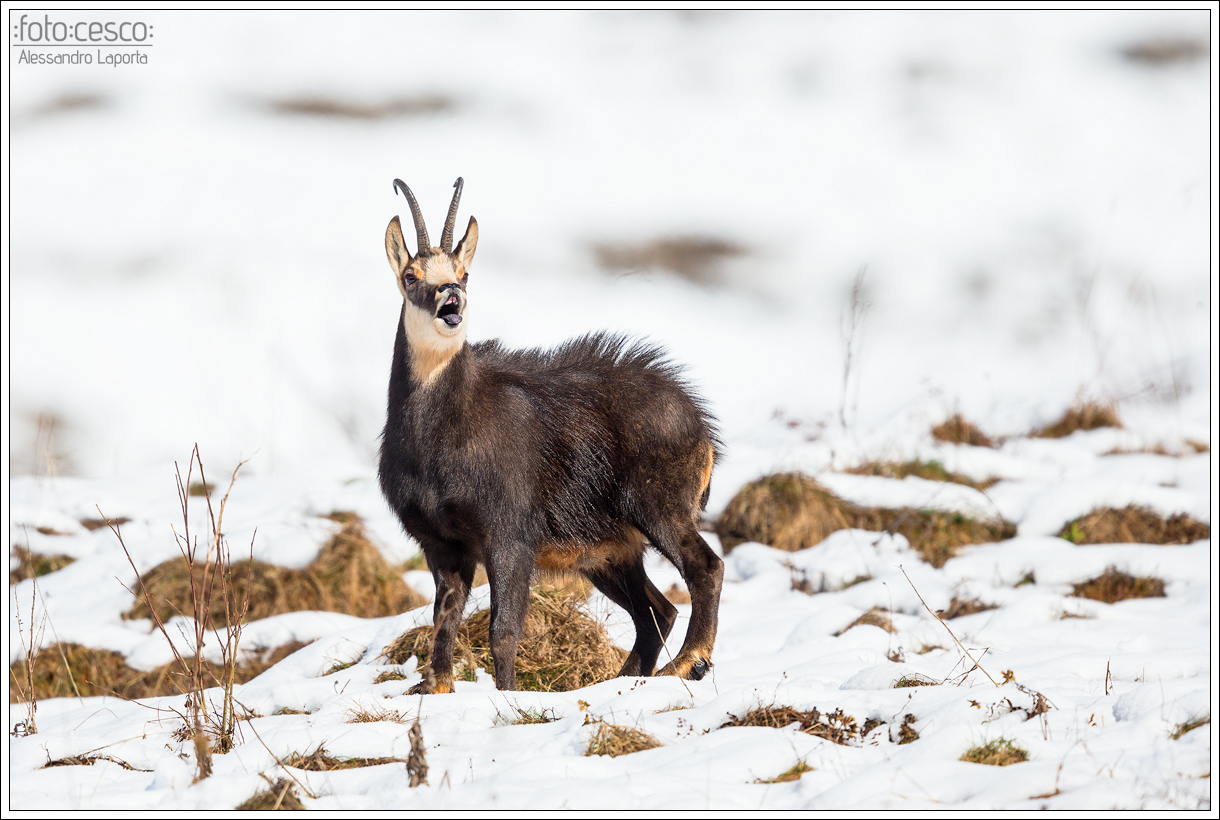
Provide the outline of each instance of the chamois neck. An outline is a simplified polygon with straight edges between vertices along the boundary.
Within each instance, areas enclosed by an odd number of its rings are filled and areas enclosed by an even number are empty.
[[[444,351],[439,352],[422,345],[412,345],[406,327],[406,306],[404,306],[397,328],[391,372],[389,395],[391,415],[417,392],[439,386],[438,382],[449,382],[462,378],[467,365],[469,344],[463,339],[453,352]]]

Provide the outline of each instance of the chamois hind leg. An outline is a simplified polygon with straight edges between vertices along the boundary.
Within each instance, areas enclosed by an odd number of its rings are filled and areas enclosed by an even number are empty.
[[[617,676],[647,676],[653,674],[658,656],[677,616],[677,610],[650,581],[645,573],[642,554],[629,563],[608,565],[595,570],[585,570],[584,575],[608,598],[631,615],[636,633],[635,644]]]
[[[645,531],[651,543],[676,565],[687,585],[691,598],[692,613],[684,643],[677,656],[660,671],[660,675],[673,675],[695,680],[701,679],[711,667],[711,656],[717,630],[718,609],[724,571],[723,563],[700,536],[692,520],[680,520],[671,527],[659,526]]]
[[[512,691],[515,687],[515,660],[527,610],[533,565],[529,551],[491,548],[487,551],[493,558],[486,566],[491,592],[489,635],[497,689]]]
[[[475,567],[473,563],[451,561],[448,551],[433,550],[431,555],[425,552],[436,586],[436,594],[434,604],[434,634],[428,669],[424,673],[424,679],[409,690],[408,694],[448,693],[453,691],[453,666],[454,644],[457,630],[460,625],[473,579]]]

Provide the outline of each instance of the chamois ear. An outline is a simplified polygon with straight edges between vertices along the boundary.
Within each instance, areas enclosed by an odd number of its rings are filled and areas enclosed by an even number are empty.
[[[478,239],[478,225],[473,215],[469,221],[465,234],[454,250],[453,255],[461,267],[468,271],[475,252]]]
[[[389,223],[385,236],[385,244],[388,261],[396,276],[400,275],[411,258],[406,248],[404,239],[401,229],[399,217],[396,215]]]

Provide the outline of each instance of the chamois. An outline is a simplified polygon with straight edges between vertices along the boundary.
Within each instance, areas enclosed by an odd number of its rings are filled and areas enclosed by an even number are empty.
[[[452,252],[453,227],[464,180],[457,179],[439,247],[432,247],[416,198],[400,179],[393,182],[409,202],[417,235],[417,254],[408,253],[397,215],[390,221],[384,238],[387,256],[403,300],[394,348],[379,471],[381,489],[405,530],[420,543],[436,584],[431,669],[412,693],[453,692],[454,638],[478,564],[485,566],[490,585],[490,640],[497,688],[514,689],[514,663],[534,571],[578,571],[632,616],[637,637],[619,676],[651,675],[678,612],[645,575],[642,553],[649,544],[676,565],[690,590],[692,613],[683,648],[660,672],[698,680],[710,669],[724,565],[700,536],[696,522],[707,501],[711,472],[721,453],[713,418],[657,348],[604,333],[587,334],[551,350],[506,350],[496,341],[466,342],[467,280],[479,233],[474,217]]]

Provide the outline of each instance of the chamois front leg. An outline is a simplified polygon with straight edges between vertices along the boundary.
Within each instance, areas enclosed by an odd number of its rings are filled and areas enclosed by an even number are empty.
[[[497,689],[512,691],[515,687],[515,659],[528,605],[530,584],[533,568],[532,554],[525,549],[489,549],[492,558],[486,566],[490,587],[491,598],[489,635]]]
[[[436,595],[434,603],[434,634],[428,669],[424,671],[424,679],[409,690],[407,694],[418,694],[449,693],[454,691],[453,658],[456,633],[461,622],[474,574],[474,564],[462,564],[447,567],[440,558],[435,564],[432,556],[427,556],[436,586]]]
[[[712,650],[717,630],[717,616],[724,572],[723,561],[710,549],[692,524],[686,527],[677,544],[677,553],[681,563],[675,561],[688,587],[691,598],[692,613],[684,643],[677,656],[660,671],[660,675],[673,675],[694,680],[702,679],[711,668]]]

